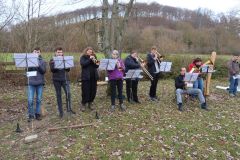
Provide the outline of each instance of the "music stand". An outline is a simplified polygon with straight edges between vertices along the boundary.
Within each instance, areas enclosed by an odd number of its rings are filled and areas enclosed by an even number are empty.
[[[54,58],[53,56],[54,64],[54,68],[57,69],[66,69],[74,67],[74,60],[73,62],[74,57],[72,56],[55,56]]]
[[[118,60],[116,59],[101,59],[100,61],[99,70],[105,70],[110,71],[115,69],[116,65]]]
[[[210,73],[214,73],[216,71],[213,69],[213,65],[203,65],[201,68],[201,72],[206,74]],[[207,101],[206,96],[207,96],[204,92],[203,90],[203,95],[205,99],[205,103],[207,103]],[[205,84],[206,88],[208,85],[208,81],[206,77],[206,86]]]
[[[172,62],[161,62],[160,65],[160,72],[171,72],[171,70]]]
[[[212,69],[214,68],[210,66],[213,66],[211,65],[205,65],[201,67],[201,72],[203,73],[207,73],[205,74],[209,73],[213,73],[216,71]]]
[[[199,73],[185,73],[184,80],[182,81],[188,82],[186,83],[191,84],[197,80]]]
[[[131,86],[130,93],[130,99],[133,100],[132,85],[132,80],[135,79],[140,79],[144,77],[140,74],[143,72],[141,69],[137,69],[133,70],[135,69],[129,69],[131,70],[127,70],[129,71],[127,72],[125,77],[123,78],[126,79],[130,79],[130,83],[131,81],[130,86]]]
[[[28,68],[33,67],[37,67],[39,66],[38,59],[38,54],[32,53],[14,53],[14,57],[15,65],[17,68],[26,68],[26,74],[25,74],[27,78],[27,90],[29,90],[29,78],[33,76],[35,76],[38,74],[36,73],[38,72],[34,71],[29,72],[28,69]],[[33,121],[31,121],[32,127],[32,132],[33,130]]]
[[[73,62],[74,57],[72,56],[56,56],[54,57],[53,58],[54,64],[54,68],[57,69],[63,69],[65,70],[64,74],[65,78],[66,96],[67,106],[68,106],[67,111],[69,111],[70,115],[72,110],[70,104],[68,89],[67,86],[68,81],[67,80],[67,76],[66,69],[68,69],[74,67],[74,60]],[[70,83],[69,85],[69,91],[70,89]]]

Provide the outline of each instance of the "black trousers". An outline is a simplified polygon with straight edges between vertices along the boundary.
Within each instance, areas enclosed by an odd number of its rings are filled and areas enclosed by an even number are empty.
[[[157,86],[160,74],[159,76],[159,72],[158,74],[151,74],[153,78],[153,80],[151,80],[151,84],[149,94],[150,97],[155,98],[156,96]]]
[[[140,101],[138,99],[137,92],[138,84],[138,80],[133,80],[127,79],[126,82],[126,90],[128,101],[132,100],[136,102]]]
[[[111,105],[115,105],[116,93],[116,87],[118,91],[118,95],[119,103],[122,104],[123,102],[123,97],[122,93],[123,85],[123,80],[121,79],[117,80],[111,80],[109,81],[111,90]]]
[[[62,101],[62,93],[61,91],[63,90],[61,90],[63,87],[66,97],[66,105],[67,111],[70,111],[71,109],[71,98],[70,87],[69,82],[68,80],[66,84],[66,81],[53,81],[54,86],[55,88],[57,100],[58,108],[60,114],[63,114]]]
[[[97,89],[97,80],[93,79],[95,80],[84,80],[83,79],[81,88],[82,90],[82,104],[90,103],[94,101],[96,95]]]

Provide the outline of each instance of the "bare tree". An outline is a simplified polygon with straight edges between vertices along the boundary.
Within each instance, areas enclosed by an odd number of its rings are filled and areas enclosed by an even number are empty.
[[[10,24],[14,17],[15,13],[15,5],[14,1],[12,1],[12,5],[10,8],[6,3],[6,1],[2,0],[0,0],[0,31],[3,30],[6,26]]]
[[[102,39],[102,46],[101,51],[105,53],[105,54],[107,57],[111,50],[115,49],[122,50],[122,43],[125,30],[128,23],[129,18],[132,7],[133,9],[133,4],[134,0],[130,0],[128,4],[125,5],[124,10],[124,15],[122,18],[120,15],[120,9],[118,0],[115,0],[113,1],[112,10],[110,11],[108,0],[103,0],[102,11],[102,35],[101,33]],[[109,19],[109,15],[111,12],[111,16]]]

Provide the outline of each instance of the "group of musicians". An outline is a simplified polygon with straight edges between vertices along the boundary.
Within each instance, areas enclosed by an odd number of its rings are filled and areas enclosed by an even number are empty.
[[[136,69],[143,69],[151,79],[151,85],[149,91],[149,101],[159,101],[156,93],[157,89],[158,80],[160,76],[160,64],[163,58],[157,51],[156,46],[153,46],[147,56],[145,62],[139,57],[137,51],[132,51],[128,57],[123,61],[120,57],[117,50],[112,51],[111,58],[117,59],[117,63],[115,69],[107,72],[111,91],[111,104],[110,111],[114,112],[116,108],[115,98],[118,97],[120,110],[125,111],[126,107],[123,102],[123,86],[124,76],[129,70]],[[92,47],[87,47],[80,58],[81,72],[81,81],[82,99],[80,108],[83,113],[87,109],[93,110],[93,105],[97,90],[97,82],[99,78],[98,72],[98,68],[100,64]],[[44,84],[44,75],[46,72],[46,62],[42,59],[40,47],[34,49],[33,53],[39,54],[39,66],[28,69],[32,71],[37,71],[37,76],[31,77],[29,78],[28,89],[28,119],[29,123],[33,119],[41,120],[41,113],[40,115],[43,88]],[[198,98],[201,103],[201,109],[208,110],[205,98],[203,94],[203,79],[201,75],[201,70],[200,68],[203,64],[201,58],[197,58],[189,65],[188,72],[198,72],[199,74],[198,79],[193,83],[193,87],[188,88],[184,78],[186,72],[186,68],[182,67],[180,71],[180,75],[175,79],[176,95],[178,110],[183,111],[182,95],[187,94]],[[52,80],[55,88],[58,108],[60,118],[62,118],[64,114],[62,104],[61,87],[64,91],[66,96],[66,102],[67,112],[75,114],[71,107],[71,97],[68,73],[71,69],[59,69],[55,68],[53,59],[51,59],[49,63],[52,74]],[[239,55],[234,55],[228,65],[230,80],[230,87],[229,92],[231,97],[236,96],[238,81],[232,77],[239,74],[239,65],[237,62],[239,59]],[[140,103],[138,96],[138,84],[139,78],[135,78],[133,79],[126,79],[126,93],[128,102],[133,103]],[[63,49],[60,47],[55,49],[55,56],[63,56]],[[34,95],[36,92],[36,108],[34,112]]]

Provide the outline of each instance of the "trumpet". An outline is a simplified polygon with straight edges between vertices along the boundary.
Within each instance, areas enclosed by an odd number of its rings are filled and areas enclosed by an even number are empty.
[[[148,71],[143,65],[140,65],[142,69],[152,81],[153,79],[152,75]],[[137,60],[141,64],[144,63],[144,60],[141,58],[138,55]],[[141,60],[139,61],[139,60]],[[142,61],[140,62],[140,61]]]

